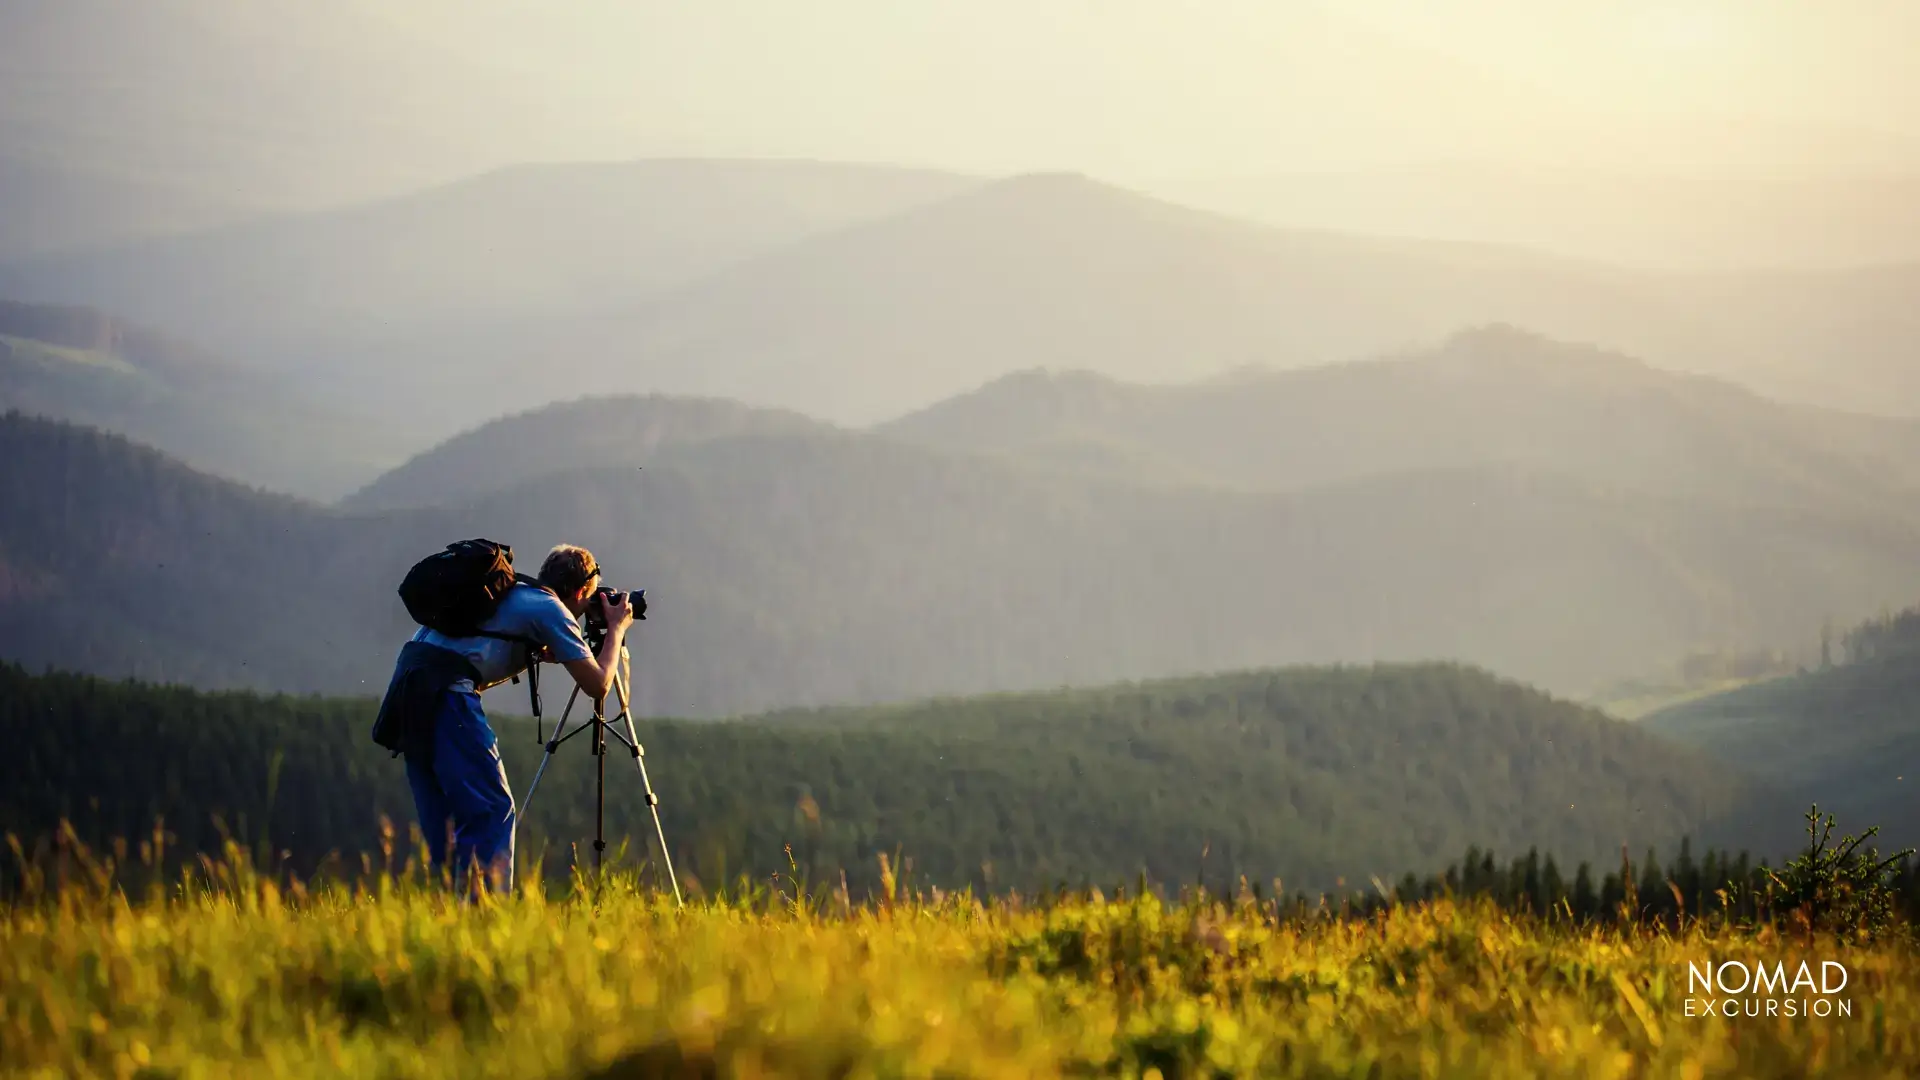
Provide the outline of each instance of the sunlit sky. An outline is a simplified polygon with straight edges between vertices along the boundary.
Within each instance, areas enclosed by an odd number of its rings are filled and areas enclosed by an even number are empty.
[[[1365,0],[1335,5],[1285,0],[1214,0],[1193,6],[1156,0],[971,0],[967,3],[570,0],[410,0],[383,13],[464,56],[527,74],[587,128],[578,145],[592,156],[687,152],[889,160],[991,172],[1068,167],[1123,178],[1341,168],[1460,159],[1555,165],[1599,163],[1655,170],[1718,167],[1913,168],[1920,153],[1920,75],[1911,53],[1920,36],[1920,4],[1904,0]]]

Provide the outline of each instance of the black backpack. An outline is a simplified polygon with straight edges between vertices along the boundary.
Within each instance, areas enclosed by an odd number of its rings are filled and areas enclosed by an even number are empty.
[[[410,616],[419,624],[452,638],[485,637],[518,643],[533,651],[539,644],[525,637],[483,630],[479,627],[493,615],[506,595],[518,582],[541,587],[537,580],[514,573],[512,547],[484,539],[474,539],[449,544],[446,549],[413,565],[397,590]],[[385,699],[373,731],[374,741],[398,754],[430,746],[431,730],[402,731],[390,718]],[[537,724],[536,737],[544,742],[537,664],[529,663],[530,703]],[[399,674],[388,690],[388,701],[394,698]],[[515,674],[511,679],[516,685],[521,679]],[[412,717],[417,728],[420,718]]]
[[[410,616],[419,624],[451,637],[479,636],[481,624],[490,618],[518,579],[513,568],[513,550],[508,546],[480,538],[449,544],[446,549],[413,565],[397,591]]]

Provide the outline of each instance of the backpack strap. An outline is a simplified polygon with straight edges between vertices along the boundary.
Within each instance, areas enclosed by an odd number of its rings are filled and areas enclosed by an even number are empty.
[[[532,651],[538,648],[541,643],[527,636],[477,629],[467,635],[524,644],[529,648],[530,668],[532,665]],[[535,579],[522,574],[515,573],[515,585],[527,585],[552,594],[552,590]],[[513,681],[517,683],[519,677],[515,676]]]
[[[526,673],[528,678],[531,710],[536,721],[536,733],[539,743],[544,744],[544,726],[538,674],[540,663],[535,654],[542,644],[530,637],[476,629],[472,636],[476,636],[522,644],[527,647],[528,663]],[[534,578],[515,572],[515,585],[527,585],[555,595],[551,589]],[[511,677],[511,683],[518,684],[521,677],[517,674]]]

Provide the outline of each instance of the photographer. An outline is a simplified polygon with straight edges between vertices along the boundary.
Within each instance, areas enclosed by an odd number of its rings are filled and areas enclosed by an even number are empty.
[[[626,597],[595,596],[601,574],[591,552],[563,544],[547,554],[534,585],[520,580],[507,590],[475,636],[450,636],[423,626],[402,649],[376,728],[405,733],[398,742],[434,870],[451,867],[457,876],[478,863],[486,886],[509,890],[512,883],[516,808],[493,732],[481,704],[480,692],[519,676],[535,661],[562,664],[587,697],[600,700],[613,684],[623,636],[636,614]],[[595,657],[577,621],[591,603],[598,603],[610,630]]]

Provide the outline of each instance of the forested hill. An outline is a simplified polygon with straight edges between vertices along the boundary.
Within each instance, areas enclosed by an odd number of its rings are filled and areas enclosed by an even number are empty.
[[[676,865],[708,883],[788,869],[786,850],[819,880],[845,869],[856,885],[872,879],[878,852],[909,855],[920,881],[1025,887],[1130,881],[1142,870],[1161,883],[1283,878],[1291,888],[1318,888],[1438,868],[1473,844],[1515,855],[1534,845],[1562,860],[1614,865],[1622,844],[1668,850],[1683,835],[1710,842],[1767,842],[1746,828],[1754,821],[1779,823],[1790,842],[1793,821],[1715,762],[1634,727],[1457,665],[1265,671],[1029,695],[958,699],[880,709],[788,713],[740,721],[639,721]],[[190,692],[0,667],[0,727],[18,778],[0,788],[0,831],[42,836],[66,815],[89,841],[147,837],[161,814],[182,853],[218,844],[215,815],[245,844],[264,845],[303,869],[334,849],[348,856],[377,848],[379,815],[412,821],[401,766],[367,738],[373,702]],[[529,807],[520,850],[557,856],[591,836],[591,756],[580,741],[565,744]],[[611,831],[640,845],[649,826],[637,778],[619,755],[607,763]],[[539,752],[530,721],[498,720],[508,773],[522,801]]]
[[[164,455],[90,429],[9,414],[0,418],[0,638],[8,659],[211,686],[268,678],[267,657],[284,657],[287,671],[302,663],[320,663],[349,615],[334,583],[352,578],[349,534],[341,520],[299,500],[251,489],[199,473]]]
[[[480,535],[512,543],[527,563],[563,539],[594,548],[614,585],[647,588],[654,608],[635,640],[641,699],[648,712],[716,716],[790,705],[875,702],[1293,663],[1452,658],[1565,692],[1653,666],[1701,642],[1797,640],[1826,613],[1876,610],[1888,595],[1920,595],[1911,531],[1897,521],[1653,499],[1510,469],[1411,472],[1310,493],[1284,495],[1138,488],[832,430],[748,435],[664,446],[646,465],[568,472],[454,506],[354,516],[218,482],[122,440],[41,420],[0,418],[0,659],[214,686],[371,694],[381,688],[410,625],[393,591],[409,565],[451,540]]]
[[[1694,747],[1790,793],[1797,803],[1815,803],[1847,820],[1880,823],[1889,848],[1920,844],[1920,663],[1914,650],[1889,648],[1834,667],[1770,681],[1683,703],[1651,714],[1640,722],[1654,732]],[[1857,645],[1866,639],[1849,635]]]

